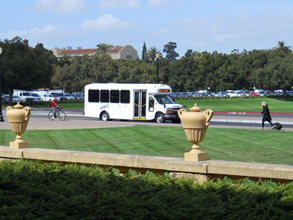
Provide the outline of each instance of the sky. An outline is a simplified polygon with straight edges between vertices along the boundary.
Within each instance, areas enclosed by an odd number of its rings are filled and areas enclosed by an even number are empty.
[[[145,43],[148,49],[154,47],[163,53],[164,45],[171,41],[177,44],[176,52],[183,57],[188,49],[203,52],[214,52],[230,54],[232,50],[236,49],[240,51],[258,49],[271,49],[277,45],[278,41],[284,41],[287,46],[293,46],[293,0],[162,0],[14,0],[6,1],[2,0],[0,10],[0,41],[10,40],[17,36],[29,40],[29,45],[33,47],[41,43],[48,49],[70,47],[75,50],[79,47],[84,49],[96,48],[97,44],[104,43],[112,45],[132,45],[138,52],[139,59],[141,57],[143,44]]]

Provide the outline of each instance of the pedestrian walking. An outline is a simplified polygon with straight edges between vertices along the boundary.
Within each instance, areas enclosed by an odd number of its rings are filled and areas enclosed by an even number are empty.
[[[264,127],[264,123],[265,121],[270,122],[268,123],[272,126],[272,130],[274,127],[271,121],[272,121],[272,120],[268,106],[264,100],[262,103],[263,109],[261,113],[263,115],[262,120],[262,128],[261,128],[263,131]]]

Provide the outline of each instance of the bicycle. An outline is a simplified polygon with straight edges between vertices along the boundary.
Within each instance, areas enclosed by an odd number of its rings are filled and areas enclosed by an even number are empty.
[[[65,112],[62,111],[60,107],[58,107],[56,113],[55,117],[54,115],[54,111],[50,111],[48,114],[48,116],[49,120],[53,121],[54,120],[58,117],[61,121],[64,121],[66,119],[66,115]]]

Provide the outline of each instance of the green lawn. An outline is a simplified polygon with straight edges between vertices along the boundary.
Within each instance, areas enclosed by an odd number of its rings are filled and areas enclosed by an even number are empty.
[[[178,103],[187,106],[187,109],[191,108],[195,103],[204,110],[207,109],[211,109],[216,112],[262,112],[262,104],[261,106],[262,101],[266,101],[269,107],[271,113],[293,113],[293,99],[287,99],[265,98],[234,98],[232,99],[179,99],[175,101]]]
[[[184,105],[188,109],[192,107],[195,103],[204,110],[209,108],[216,112],[262,112],[262,107],[261,105],[262,101],[266,101],[269,106],[271,113],[293,113],[293,99],[291,98],[282,99],[274,98],[270,98],[264,97],[266,98],[236,98],[228,99],[230,98],[220,99],[209,98],[203,99],[177,99],[175,102]],[[84,109],[84,103],[82,102],[72,103],[70,101],[57,103],[65,109]],[[43,109],[45,108],[49,108],[49,103],[46,103],[42,105],[36,105],[30,106],[33,108],[39,108]]]
[[[30,147],[71,150],[114,153],[131,154],[172,157],[183,157],[184,153],[190,151],[192,144],[188,141],[182,127],[166,127],[134,126],[136,127],[114,128],[91,129],[69,130],[27,130],[23,136],[24,140],[29,141]],[[293,132],[265,130],[228,129],[209,128],[205,138],[200,144],[202,150],[208,153],[208,158],[211,159],[231,161],[254,162],[264,163],[293,165],[293,144],[292,142]],[[9,130],[0,130],[0,145],[8,146],[10,141],[15,141],[15,134]]]

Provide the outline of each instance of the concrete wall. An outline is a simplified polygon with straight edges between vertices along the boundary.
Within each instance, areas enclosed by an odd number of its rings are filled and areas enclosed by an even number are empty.
[[[247,177],[258,180],[261,179],[271,179],[276,182],[285,183],[293,181],[293,166],[287,165],[264,164],[258,163],[233,162],[229,161],[208,160],[197,162],[186,161],[182,158],[161,157],[123,154],[117,154],[90,152],[77,151],[55,150],[34,148],[18,149],[12,149],[7,146],[0,146],[0,158],[5,159],[19,159],[38,160],[50,162],[70,163],[79,164],[92,165],[94,164],[103,167],[116,167],[122,172],[126,172],[130,169],[136,170],[142,173],[149,170],[155,173],[162,174],[168,172],[175,177],[180,177],[184,176],[188,177],[193,176],[201,182],[204,182],[216,178],[221,178],[227,176],[233,179],[242,179]]]

